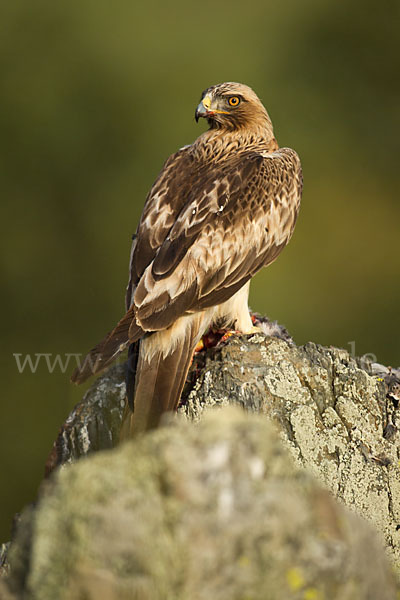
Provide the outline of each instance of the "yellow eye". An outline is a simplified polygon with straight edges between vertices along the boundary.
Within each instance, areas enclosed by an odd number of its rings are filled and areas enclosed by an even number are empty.
[[[230,106],[235,107],[239,105],[240,101],[239,97],[233,96],[229,98],[228,102]]]

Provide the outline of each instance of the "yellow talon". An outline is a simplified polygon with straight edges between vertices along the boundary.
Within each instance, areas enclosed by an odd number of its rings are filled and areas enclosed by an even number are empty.
[[[197,344],[195,348],[194,353],[197,353],[203,350],[205,346],[204,345],[203,339],[201,339]]]
[[[248,331],[242,332],[247,335],[251,334],[262,333],[262,329],[260,327],[256,326],[252,326]]]

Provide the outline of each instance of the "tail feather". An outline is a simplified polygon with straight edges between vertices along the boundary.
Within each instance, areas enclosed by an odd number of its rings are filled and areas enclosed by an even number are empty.
[[[126,367],[126,394],[127,404],[132,412],[134,409],[134,400],[135,386],[137,366],[138,361],[140,344],[140,339],[138,341],[130,345],[128,352],[128,359]]]
[[[71,381],[78,384],[82,383],[91,376],[98,373],[103,370],[112,363],[115,358],[130,344],[139,339],[144,333],[140,326],[135,323],[135,317],[133,309],[130,309],[119,322],[115,328],[105,336],[103,340],[96,345],[87,355],[81,365],[76,368],[71,377]]]
[[[137,366],[133,413],[129,411],[125,412],[121,433],[122,439],[153,428],[158,426],[163,413],[176,410],[191,362],[194,350],[203,330],[203,315],[198,313],[191,318],[171,352],[165,354],[165,341],[166,331],[153,333],[151,338],[145,338],[140,341],[139,357]],[[160,344],[155,344],[156,340],[152,336],[159,336]],[[148,351],[151,343],[152,354]],[[155,353],[153,347],[157,347]],[[164,336],[163,341],[160,336]]]

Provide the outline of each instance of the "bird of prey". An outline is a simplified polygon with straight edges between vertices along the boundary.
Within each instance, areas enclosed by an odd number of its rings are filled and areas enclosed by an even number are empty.
[[[254,331],[247,304],[250,280],[257,271],[274,261],[291,238],[299,209],[302,186],[302,171],[298,155],[291,148],[280,148],[274,136],[272,124],[266,109],[252,89],[244,84],[229,82],[212,86],[204,91],[195,112],[196,122],[201,117],[208,121],[209,129],[188,146],[182,148],[168,158],[147,197],[131,250],[129,280],[126,297],[126,313],[115,327],[88,355],[72,377],[72,381],[79,383],[108,366],[116,356],[129,346],[137,361],[135,381],[127,385],[133,412],[128,415],[129,423],[127,430],[132,435],[157,426],[163,413],[177,408],[196,344],[209,326],[228,327],[246,333]]]

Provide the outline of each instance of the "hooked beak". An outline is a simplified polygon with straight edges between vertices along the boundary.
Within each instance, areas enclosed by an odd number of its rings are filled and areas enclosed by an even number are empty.
[[[195,119],[197,123],[200,117],[205,117],[205,119],[210,112],[211,102],[211,100],[209,96],[205,96],[201,101],[197,107],[195,113]]]
[[[206,118],[211,117],[216,114],[229,114],[229,111],[220,110],[215,107],[215,101],[212,108],[212,100],[210,96],[206,95],[201,101],[197,107],[195,113],[195,118],[197,123],[200,117]]]
[[[206,117],[208,112],[208,111],[201,102],[197,107],[195,113],[195,119],[197,123],[200,117]]]

